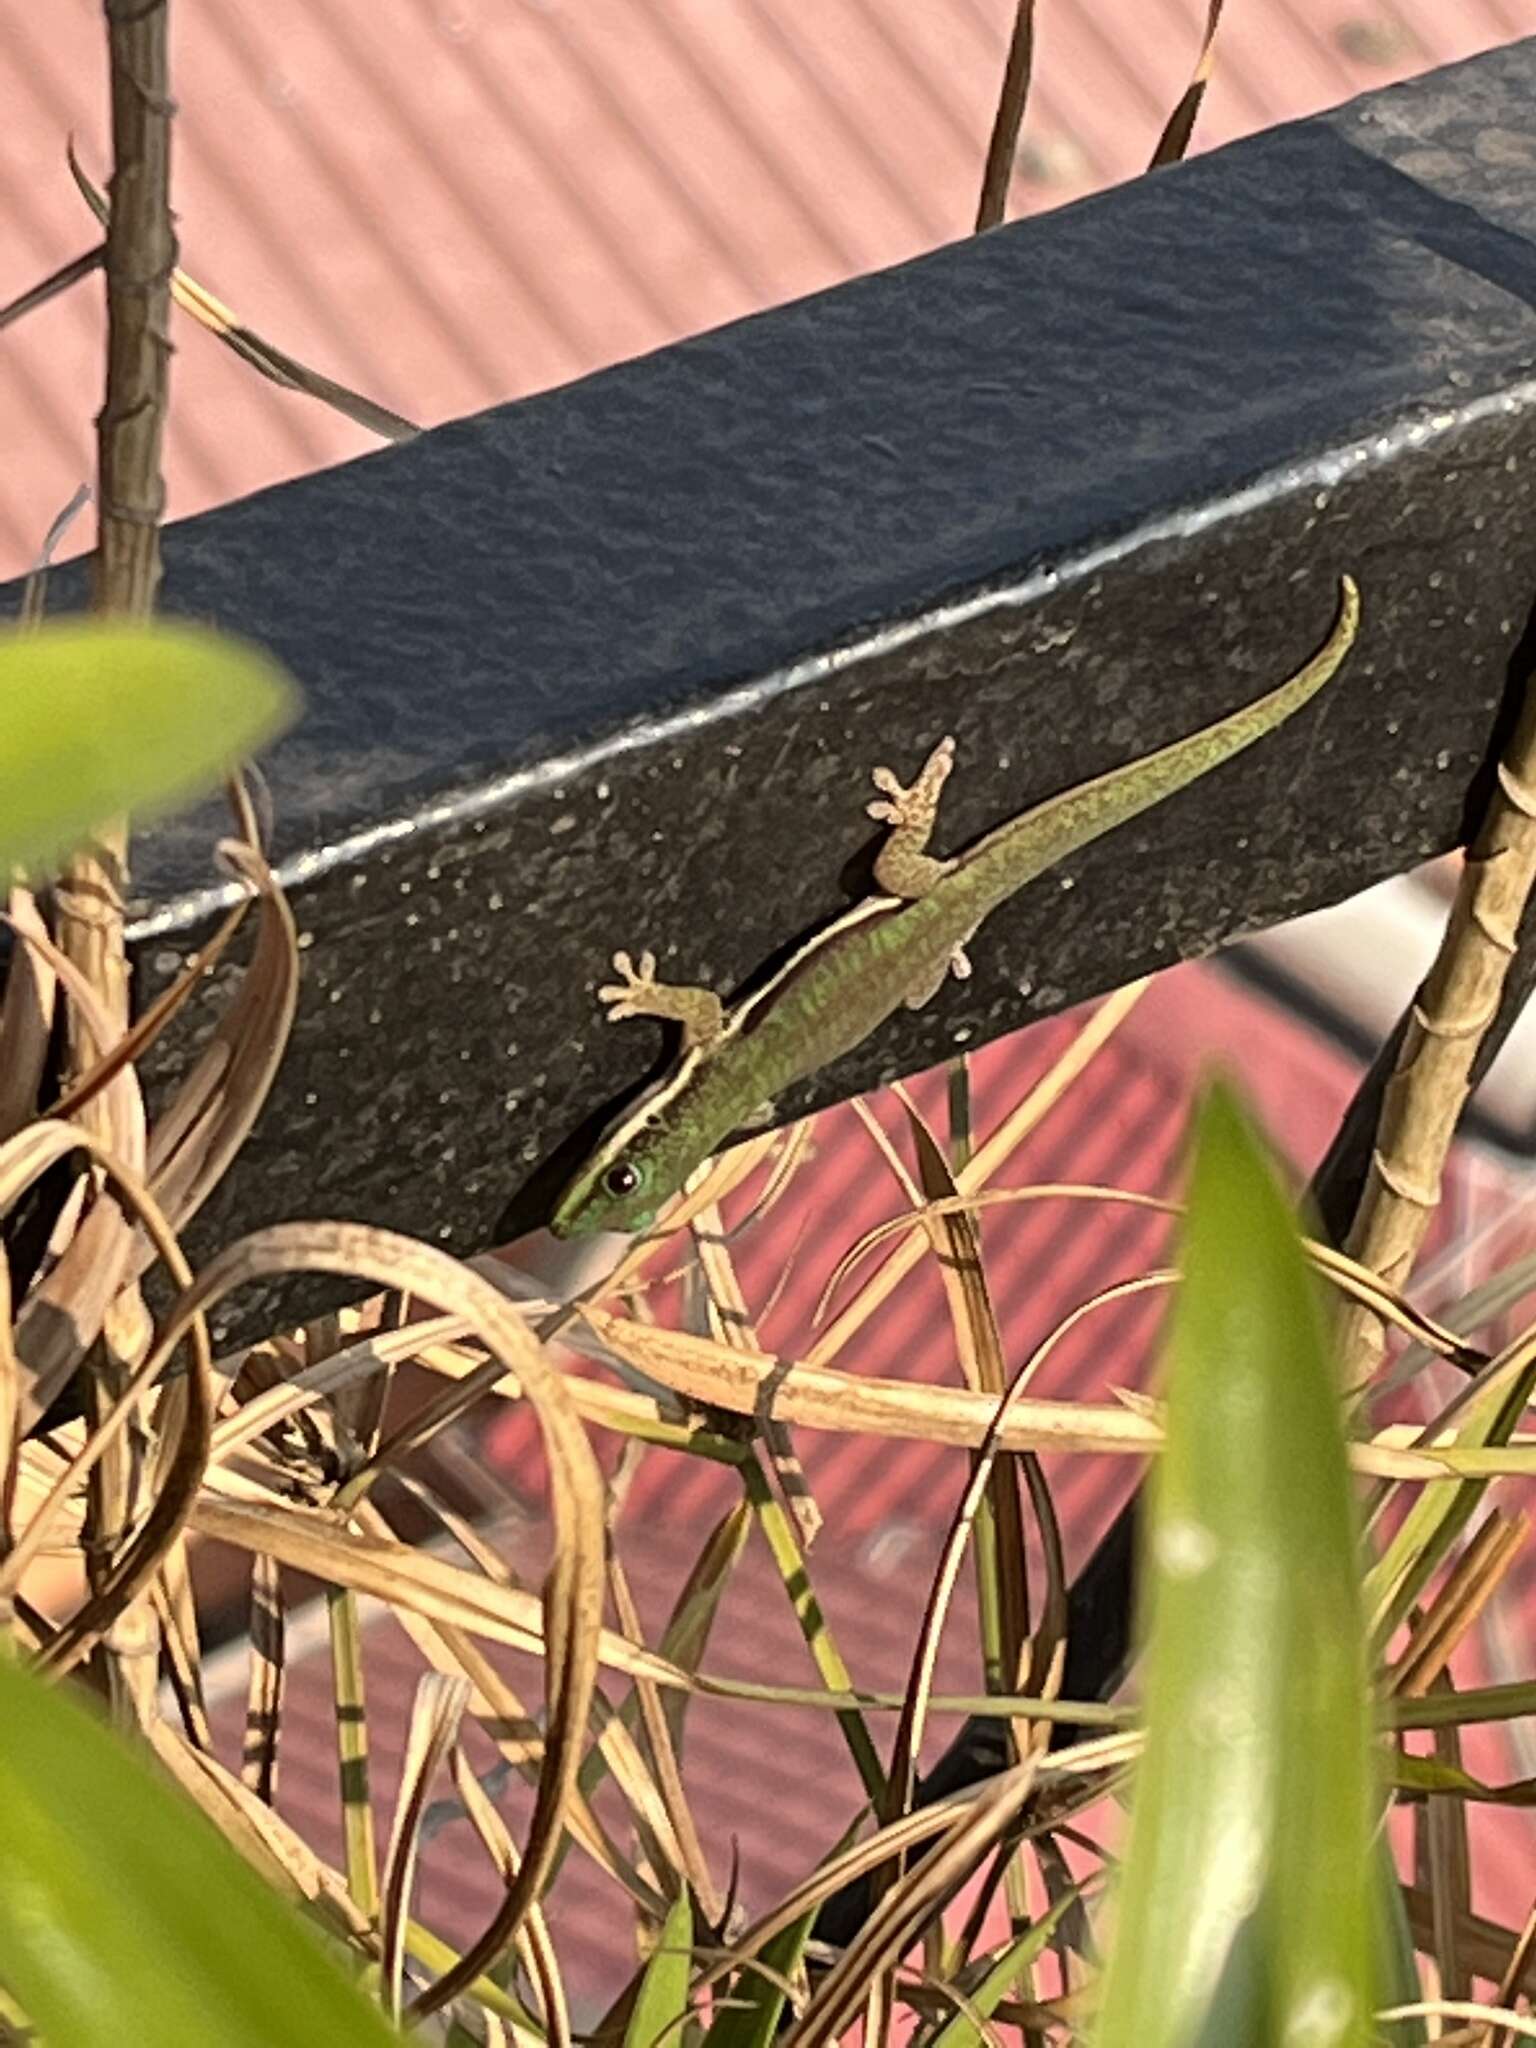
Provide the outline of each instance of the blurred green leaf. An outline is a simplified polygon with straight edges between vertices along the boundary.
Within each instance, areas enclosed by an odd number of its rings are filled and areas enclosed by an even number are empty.
[[[123,811],[147,815],[201,793],[294,716],[297,691],[278,664],[255,648],[207,630],[169,623],[146,626],[79,620],[0,632],[0,872],[19,865],[37,869],[55,861],[105,820]]]
[[[73,1697],[45,1686],[0,1654],[0,1977],[49,2042],[63,2048],[117,2048],[131,2039],[171,2048],[268,2048],[281,2041],[325,2041],[329,2048],[378,2048],[399,2038],[330,1958],[295,1910],[276,1897],[204,1818]]]
[[[1232,1094],[1213,1087],[1198,1113],[1181,1287],[1168,1338],[1166,1447],[1155,1475],[1146,1535],[1146,1750],[1141,1764],[1097,2035],[1098,2048],[1280,2048],[1354,2048],[1372,2038],[1373,1936],[1369,1841],[1376,1803],[1365,1679],[1356,1528],[1335,1386],[1317,1295],[1285,1197]]]
[[[693,1922],[689,1894],[684,1890],[671,1905],[657,1946],[646,1965],[625,2032],[623,2048],[681,2048],[692,1967]]]

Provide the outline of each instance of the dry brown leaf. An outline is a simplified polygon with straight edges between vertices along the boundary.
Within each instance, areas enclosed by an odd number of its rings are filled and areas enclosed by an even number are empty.
[[[468,1680],[432,1672],[419,1679],[410,1718],[393,1823],[381,1890],[381,1933],[382,1971],[392,2014],[398,2024],[402,2008],[405,1941],[410,1893],[419,1849],[421,1824],[432,1780],[447,1761],[457,1741],[458,1729],[469,1694]]]

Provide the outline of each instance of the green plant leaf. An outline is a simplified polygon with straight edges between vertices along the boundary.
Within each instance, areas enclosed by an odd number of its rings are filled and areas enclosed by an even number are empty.
[[[124,811],[145,816],[201,793],[292,718],[298,702],[295,686],[276,662],[252,646],[203,629],[182,625],[74,620],[0,632],[0,872],[18,865],[36,869],[55,861],[105,820]]]
[[[116,2048],[131,2039],[165,2048],[268,2048],[280,2041],[324,2041],[331,2048],[381,2048],[400,2039],[339,1968],[295,1910],[276,1897],[202,1816],[94,1715],[62,1690],[46,1687],[0,1654],[0,1977],[50,2044],[71,2048]]]
[[[1374,1940],[1370,1832],[1377,1801],[1370,1743],[1356,1529],[1337,1396],[1317,1295],[1283,1191],[1231,1093],[1213,1087],[1198,1112],[1181,1286],[1167,1346],[1167,1445],[1156,1471],[1145,1537],[1147,1746],[1140,1768],[1097,2034],[1098,2048],[1269,2048],[1355,2048],[1372,2038]]]
[[[723,2005],[704,2038],[704,2048],[770,2048],[776,2038],[785,2001],[780,1982],[793,1979],[817,1916],[814,1908],[770,1939],[761,1950],[762,1971],[748,1965],[739,1970],[729,1993],[729,2003]]]
[[[688,1991],[692,1968],[693,1921],[689,1896],[685,1889],[672,1902],[657,1945],[645,1967],[625,2031],[623,2048],[682,2048],[684,2020],[688,2011]]]
[[[1037,1960],[1068,1907],[1076,1902],[1080,1892],[1074,1887],[1059,1898],[1040,1919],[1027,1928],[997,1956],[968,1997],[968,2010],[957,2010],[926,2043],[926,2048],[988,2048],[974,2017],[988,2020],[1021,1973]]]

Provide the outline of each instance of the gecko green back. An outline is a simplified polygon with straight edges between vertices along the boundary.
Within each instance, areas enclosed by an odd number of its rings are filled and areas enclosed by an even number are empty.
[[[615,956],[627,981],[602,992],[616,1015],[655,1014],[684,1022],[685,1047],[666,1074],[618,1117],[562,1195],[550,1226],[559,1237],[644,1229],[699,1164],[783,1089],[854,1048],[903,1005],[918,1005],[936,991],[952,961],[963,972],[963,946],[993,909],[1068,854],[1164,800],[1274,730],[1324,687],[1342,663],[1359,629],[1359,595],[1351,578],[1343,577],[1336,620],[1324,644],[1304,667],[1272,691],[1202,730],[1051,798],[1003,824],[951,861],[935,861],[925,850],[935,799],[949,768],[952,742],[942,743],[913,789],[904,791],[885,770],[875,780],[892,799],[870,808],[896,825],[882,857],[906,836],[890,887],[904,893],[869,897],[815,934],[775,973],[747,991],[728,1013],[705,991],[657,985],[649,955],[636,973],[626,955]]]

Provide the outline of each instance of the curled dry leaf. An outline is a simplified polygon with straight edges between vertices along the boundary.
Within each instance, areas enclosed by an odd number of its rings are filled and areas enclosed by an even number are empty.
[[[381,1940],[385,1981],[389,1989],[391,2009],[397,2022],[401,2011],[407,1914],[427,1797],[434,1778],[452,1753],[469,1692],[468,1680],[430,1673],[419,1679],[409,1724],[405,1756],[381,1891]]]
[[[173,1341],[185,1325],[247,1280],[305,1271],[357,1278],[377,1287],[396,1288],[464,1317],[496,1368],[515,1372],[543,1431],[552,1500],[553,1561],[543,1603],[548,1719],[545,1752],[521,1871],[489,1927],[416,2003],[417,2012],[434,2011],[463,1991],[506,1947],[548,1877],[574,1785],[597,1673],[603,1597],[603,1490],[599,1468],[558,1373],[513,1308],[490,1283],[439,1251],[388,1231],[361,1225],[288,1224],[246,1236],[217,1257],[173,1306],[160,1342]],[[198,1519],[212,1513],[243,1526],[245,1547],[283,1556],[280,1541],[312,1544],[312,1557],[330,1554],[319,1575],[332,1576],[337,1557],[351,1559],[356,1576],[343,1581],[397,1600],[408,1577],[423,1594],[450,1565],[402,1547],[389,1559],[369,1539],[295,1510],[216,1507],[204,1501]],[[509,1614],[528,1597],[460,1571],[480,1601]],[[513,1625],[537,1646],[538,1635],[524,1607]],[[246,1526],[253,1515],[268,1525],[258,1534]]]
[[[259,903],[255,948],[235,994],[190,1073],[150,1136],[148,1159],[151,1186],[178,1228],[184,1227],[223,1178],[265,1103],[291,1031],[298,991],[298,943],[291,910],[254,838],[244,843],[225,842],[224,852]]]
[[[163,1462],[160,1487],[141,1526],[98,1579],[90,1602],[59,1630],[48,1646],[47,1661],[61,1670],[78,1660],[143,1586],[185,1526],[206,1465],[212,1417],[212,1368],[206,1321],[195,1309],[169,1340],[162,1339],[132,1375],[115,1404],[55,1484],[0,1566],[0,1600],[14,1598],[22,1574],[41,1549],[57,1512],[127,1428],[143,1395],[160,1377],[179,1344],[186,1343],[190,1364],[179,1406],[180,1427]],[[44,1120],[29,1126],[0,1148],[0,1209],[9,1206],[5,1196],[81,1148],[104,1173],[126,1212],[141,1224],[173,1279],[185,1286],[191,1275],[172,1228],[146,1186],[94,1135],[70,1124]]]

